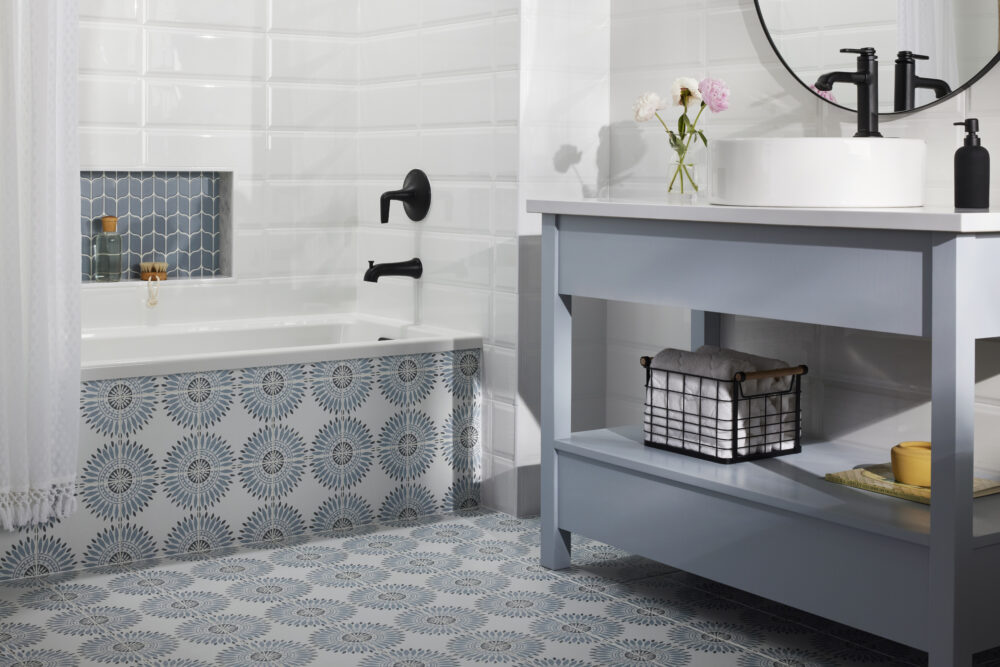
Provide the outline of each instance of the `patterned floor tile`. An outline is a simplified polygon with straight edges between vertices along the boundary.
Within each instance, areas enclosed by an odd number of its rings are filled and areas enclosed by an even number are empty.
[[[574,536],[573,568],[554,572],[538,565],[538,522],[481,510],[378,525],[302,540],[240,546],[224,552],[81,572],[58,579],[14,582],[0,587],[0,667],[17,664],[58,665],[140,664],[167,667],[197,667],[207,665],[436,665],[440,667],[510,664],[534,666],[655,665],[702,667],[926,665],[925,654],[626,553],[593,540]],[[977,665],[996,663],[996,653],[980,655]]]

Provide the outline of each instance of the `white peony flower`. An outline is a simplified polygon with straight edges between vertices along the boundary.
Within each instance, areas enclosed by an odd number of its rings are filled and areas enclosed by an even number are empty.
[[[687,109],[696,108],[702,103],[702,95],[699,89],[699,81],[691,77],[678,77],[672,84],[671,91],[672,101],[675,106],[683,106],[682,99],[684,89],[688,90],[687,101]]]
[[[635,102],[633,106],[633,110],[636,122],[641,123],[651,120],[655,115],[657,111],[666,108],[666,103],[656,92],[647,92],[640,96]]]

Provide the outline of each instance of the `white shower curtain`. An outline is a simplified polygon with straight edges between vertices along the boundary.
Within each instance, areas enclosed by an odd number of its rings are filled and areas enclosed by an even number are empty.
[[[79,296],[80,292],[79,169],[77,134],[77,0],[0,0],[0,528],[8,530],[65,516],[75,510],[75,481],[79,429],[80,353]]]

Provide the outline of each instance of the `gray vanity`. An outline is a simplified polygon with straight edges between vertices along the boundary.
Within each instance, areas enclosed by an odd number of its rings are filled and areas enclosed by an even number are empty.
[[[542,565],[558,570],[570,564],[570,533],[577,532],[697,574],[930,652],[931,666],[971,665],[971,654],[1000,645],[1000,624],[993,603],[1000,598],[1000,495],[972,500],[975,339],[1000,336],[1000,213],[960,213],[927,209],[839,210],[690,206],[602,202],[528,201],[528,211],[543,215],[542,352]],[[871,452],[842,442],[806,442],[800,454],[727,466],[643,446],[640,426],[573,433],[570,426],[572,297],[578,296],[692,308],[692,346],[719,342],[719,312],[932,338],[932,421],[934,500],[931,507],[832,484],[821,477],[871,460]]]

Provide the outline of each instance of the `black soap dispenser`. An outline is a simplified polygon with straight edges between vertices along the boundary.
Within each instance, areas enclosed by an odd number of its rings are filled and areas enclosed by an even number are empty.
[[[954,159],[954,189],[955,209],[989,209],[990,173],[990,160],[988,150],[981,146],[981,141],[978,135],[979,123],[977,118],[969,118],[964,121],[954,123],[954,125],[964,126],[967,133],[962,147],[956,151]]]

